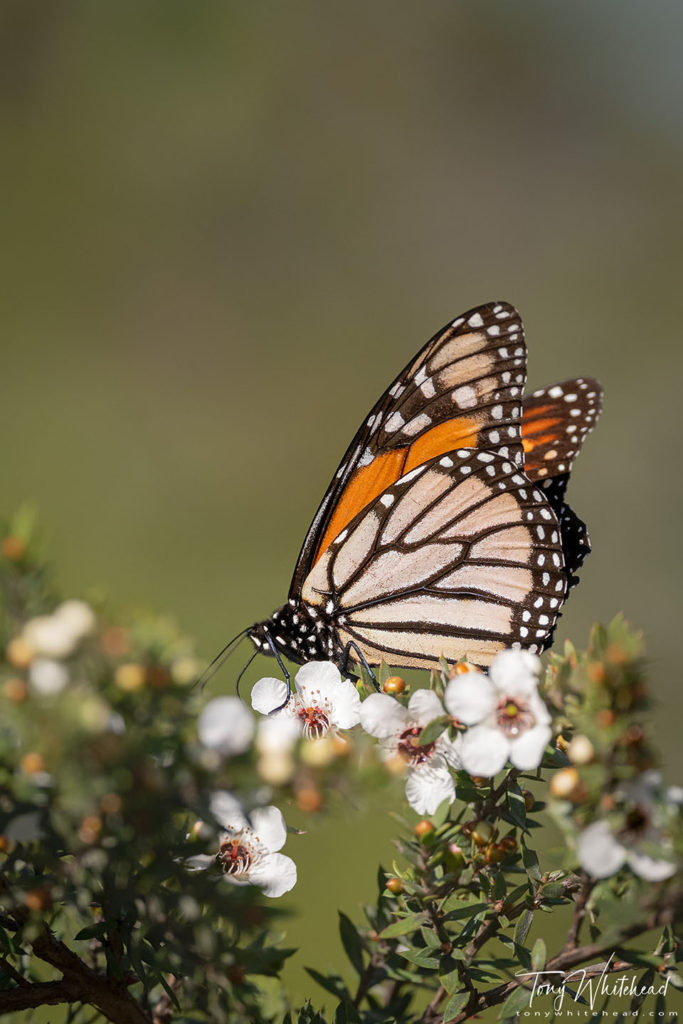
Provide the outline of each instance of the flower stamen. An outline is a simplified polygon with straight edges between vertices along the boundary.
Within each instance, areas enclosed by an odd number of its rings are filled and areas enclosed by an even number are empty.
[[[517,698],[505,696],[497,703],[496,714],[496,721],[498,726],[505,735],[515,737],[535,725],[535,718],[527,703]]]
[[[302,727],[304,736],[308,739],[317,739],[326,735],[330,728],[330,723],[329,716],[318,706],[313,705],[309,706],[300,706],[295,713]]]
[[[240,837],[225,839],[221,844],[217,856],[224,873],[234,876],[240,876],[245,874],[253,864],[254,854],[250,848],[243,844]]]
[[[397,748],[399,753],[411,764],[421,764],[428,760],[431,756],[435,747],[435,742],[423,745],[419,745],[418,738],[423,729],[416,726],[403,731],[398,738]]]

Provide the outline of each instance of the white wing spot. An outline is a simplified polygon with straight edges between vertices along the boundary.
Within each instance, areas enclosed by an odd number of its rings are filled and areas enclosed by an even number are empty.
[[[468,326],[475,328],[482,327],[484,322],[480,314],[478,313],[474,313],[469,317],[468,322]]]
[[[475,390],[470,386],[466,385],[457,389],[452,393],[452,397],[455,403],[461,408],[471,408],[477,404],[477,398]]]
[[[391,415],[387,420],[384,427],[387,432],[394,432],[398,430],[403,426],[405,422],[402,416],[399,412],[395,411]]]

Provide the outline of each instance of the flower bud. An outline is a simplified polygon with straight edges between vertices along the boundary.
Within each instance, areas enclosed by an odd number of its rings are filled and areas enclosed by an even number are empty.
[[[394,876],[387,879],[385,886],[393,895],[397,895],[403,892],[404,887],[402,882],[399,878]]]
[[[584,765],[589,763],[593,760],[595,753],[594,748],[590,740],[585,736],[580,734],[574,737],[566,750],[569,760],[578,765]]]
[[[144,686],[146,676],[145,669],[142,665],[135,663],[125,663],[118,666],[115,672],[114,679],[117,686],[122,690],[126,692],[134,692],[139,690]]]
[[[429,842],[435,831],[435,827],[432,822],[427,819],[423,819],[414,826],[414,833],[422,843]]]
[[[384,683],[382,689],[385,694],[395,696],[403,693],[406,689],[406,682],[402,677],[395,675],[387,678]]]
[[[23,637],[19,636],[12,639],[8,644],[6,650],[6,660],[14,667],[20,669],[27,669],[35,655],[35,651]]]
[[[26,542],[21,538],[14,535],[9,535],[2,540],[1,550],[4,557],[9,561],[17,562],[21,560],[26,553]]]
[[[485,859],[488,864],[498,864],[504,859],[506,852],[502,845],[497,843],[489,845],[486,849],[485,854]]]
[[[3,685],[3,693],[6,698],[14,703],[20,703],[27,699],[28,695],[28,689],[24,681],[18,678],[9,678]]]
[[[28,752],[20,759],[20,769],[26,774],[37,774],[45,771],[45,763],[42,755],[36,752]]]
[[[496,832],[491,825],[485,821],[477,821],[473,828],[471,835],[475,843],[479,846],[484,846],[490,842]]]
[[[323,798],[321,792],[314,785],[307,785],[297,789],[296,796],[296,804],[300,810],[311,813],[320,810],[323,804]]]
[[[457,874],[462,870],[466,862],[464,852],[457,843],[453,842],[449,844],[446,859],[446,866],[448,871]]]
[[[585,787],[581,781],[578,771],[575,767],[565,767],[556,772],[550,781],[550,792],[555,798],[568,800],[574,803],[579,803],[585,796]]]
[[[527,789],[520,791],[525,803],[525,808],[527,812],[531,812],[535,805],[535,798],[532,792]]]
[[[501,838],[499,842],[499,846],[502,847],[505,852],[513,852],[517,849],[518,845],[517,840],[513,836],[509,835]]]

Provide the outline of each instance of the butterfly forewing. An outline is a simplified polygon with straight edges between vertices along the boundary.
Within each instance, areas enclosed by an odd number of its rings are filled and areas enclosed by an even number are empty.
[[[406,667],[431,667],[443,656],[450,660],[466,657],[478,665],[487,665],[499,650],[514,645],[541,651],[549,638],[565,594],[566,583],[558,523],[543,494],[508,457],[489,451],[462,449],[424,462],[387,488],[332,541],[303,584],[302,597],[309,606],[319,607],[334,618],[340,644],[356,643],[369,664],[378,664],[382,658]]]
[[[505,302],[485,304],[462,315],[433,337],[404,369],[378,401],[353,440],[319,508],[302,548],[289,592],[295,598],[312,566],[323,554],[333,539],[362,511],[397,480],[422,463],[460,447],[493,449],[519,466],[523,461],[520,424],[522,395],[526,376],[526,351],[521,320],[515,309]]]

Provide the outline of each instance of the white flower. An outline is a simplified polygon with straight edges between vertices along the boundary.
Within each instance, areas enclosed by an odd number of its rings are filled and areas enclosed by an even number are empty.
[[[287,829],[281,813],[274,805],[253,810],[248,821],[238,800],[226,791],[218,791],[213,796],[210,803],[211,813],[224,830],[221,836],[217,855],[198,855],[188,859],[188,865],[193,868],[207,868],[217,862],[222,869],[227,881],[240,885],[251,884],[259,886],[267,897],[278,897],[292,889],[297,879],[296,865],[290,858],[278,852],[286,842]]]
[[[238,697],[224,696],[212,699],[202,710],[198,718],[197,725],[199,741],[206,748],[215,751],[223,757],[230,757],[243,753],[250,746],[255,727],[254,717],[244,703]]]
[[[22,636],[25,641],[39,657],[51,659],[66,659],[73,653],[84,638],[94,631],[96,623],[95,615],[89,605],[77,600],[70,600],[60,604],[51,615],[39,616],[28,621],[24,627]]]
[[[583,869],[594,878],[606,878],[619,870],[624,864],[628,864],[635,874],[651,882],[661,881],[672,876],[677,871],[677,865],[669,858],[655,858],[647,847],[656,847],[666,854],[672,855],[672,844],[661,827],[666,813],[665,808],[654,799],[662,781],[658,772],[645,772],[633,782],[624,784],[617,793],[626,808],[626,826],[615,834],[607,821],[597,821],[588,826],[579,836],[577,845],[579,861]],[[678,803],[675,792],[666,791],[663,802],[671,806]]]
[[[545,747],[551,737],[549,712],[536,691],[541,662],[535,655],[523,651],[507,650],[496,656],[487,675],[477,670],[462,674],[450,681],[446,689],[444,700],[449,713],[466,725],[471,726],[463,736],[460,751],[463,766],[471,775],[491,777],[501,770],[509,759],[517,769],[530,770],[540,765]]]
[[[69,674],[67,668],[59,662],[48,658],[38,658],[31,663],[28,673],[28,679],[31,689],[44,696],[52,696],[61,692],[69,681]]]
[[[421,689],[413,693],[406,708],[397,699],[385,694],[372,694],[361,704],[361,724],[365,731],[381,740],[385,758],[401,757],[407,764],[406,797],[411,807],[419,813],[433,814],[444,799],[451,803],[455,797],[455,787],[448,766],[460,766],[458,745],[444,733],[431,743],[419,745],[418,738],[423,728],[445,714],[441,701],[433,691]]]
[[[258,722],[255,742],[255,746],[260,756],[257,765],[259,773],[264,780],[273,785],[280,785],[286,782],[293,776],[296,766],[292,755],[295,746],[301,735],[300,728],[293,717],[278,715],[272,717],[262,718]]]
[[[343,679],[337,667],[331,662],[313,662],[306,663],[297,673],[295,679],[296,692],[291,694],[286,683],[281,680],[269,677],[259,680],[252,689],[251,700],[254,709],[264,715],[289,717],[295,720],[306,738],[319,738],[331,731],[351,728],[360,721],[360,698],[352,681]]]

